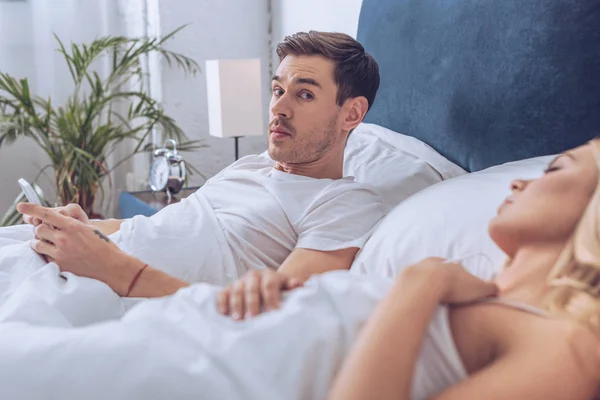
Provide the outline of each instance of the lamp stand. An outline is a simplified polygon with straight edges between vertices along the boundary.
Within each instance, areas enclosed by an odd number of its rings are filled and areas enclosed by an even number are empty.
[[[235,160],[237,161],[239,158],[239,136],[235,136],[234,138],[235,144]]]

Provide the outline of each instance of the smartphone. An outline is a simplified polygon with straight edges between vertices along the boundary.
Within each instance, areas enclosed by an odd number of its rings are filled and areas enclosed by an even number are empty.
[[[22,178],[18,179],[18,183],[22,189],[27,199],[30,203],[41,205],[41,202],[37,194],[29,182]]]

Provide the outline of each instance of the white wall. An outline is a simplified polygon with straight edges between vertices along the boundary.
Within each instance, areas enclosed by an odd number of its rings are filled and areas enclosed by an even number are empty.
[[[274,38],[276,42],[285,37],[283,36],[300,31],[316,30],[321,31],[332,31],[346,33],[354,37],[356,37],[359,16],[362,0],[305,0],[301,1],[293,0],[273,0],[273,26]]]
[[[211,59],[238,58],[261,58],[263,73],[263,110],[265,124],[263,136],[240,138],[240,156],[264,151],[267,146],[266,131],[267,127],[266,108],[269,99],[270,83],[268,73],[269,54],[268,9],[268,0],[161,0],[160,5],[160,17],[161,31],[163,35],[186,23],[191,24],[178,34],[168,45],[169,49],[185,54],[200,64],[202,71],[195,77],[184,77],[180,71],[170,69],[163,63],[162,95],[165,111],[179,123],[190,139],[202,139],[209,147],[185,156],[187,161],[200,170],[206,177],[210,177],[234,161],[234,139],[222,139],[210,137],[208,133],[208,117],[206,92],[205,61]],[[205,180],[196,175],[190,183],[195,186]]]
[[[54,105],[62,103],[72,91],[71,77],[63,58],[56,50],[58,45],[53,36],[55,32],[67,46],[72,41],[80,43],[89,41],[118,29],[118,14],[115,0],[100,0],[92,2],[85,0],[59,0],[60,6],[53,0],[30,0],[26,2],[0,2],[0,71],[9,74],[18,79],[27,77],[32,92],[43,97],[51,96]],[[22,176],[32,182],[43,166],[49,163],[47,156],[30,140],[22,138],[12,145],[4,145],[0,150],[0,217],[21,191],[15,181]],[[39,180],[48,198],[53,198],[55,186],[52,169],[47,172],[48,178]]]
[[[275,47],[285,36],[296,32],[309,30],[342,32],[356,38],[359,17],[362,0],[272,0],[272,19],[273,23],[272,34],[272,44],[273,70],[277,69],[278,61],[274,51]]]
[[[28,3],[0,2],[0,72],[5,72],[19,76],[31,76],[35,75],[34,62],[32,18]],[[41,158],[41,153],[31,141],[20,141],[12,145],[3,147],[0,151],[0,218],[20,191],[16,181],[20,176],[32,180],[36,175],[39,168],[34,163]]]

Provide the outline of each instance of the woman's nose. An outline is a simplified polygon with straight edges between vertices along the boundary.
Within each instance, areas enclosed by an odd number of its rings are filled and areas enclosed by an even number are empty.
[[[511,181],[511,191],[515,192],[519,192],[523,191],[526,187],[529,181],[518,179]]]

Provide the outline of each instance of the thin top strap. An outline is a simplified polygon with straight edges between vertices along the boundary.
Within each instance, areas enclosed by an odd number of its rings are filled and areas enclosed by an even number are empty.
[[[478,300],[476,303],[494,303],[503,305],[536,315],[547,318],[550,317],[550,313],[544,310],[537,307],[514,300],[506,298],[496,297],[491,297]]]

